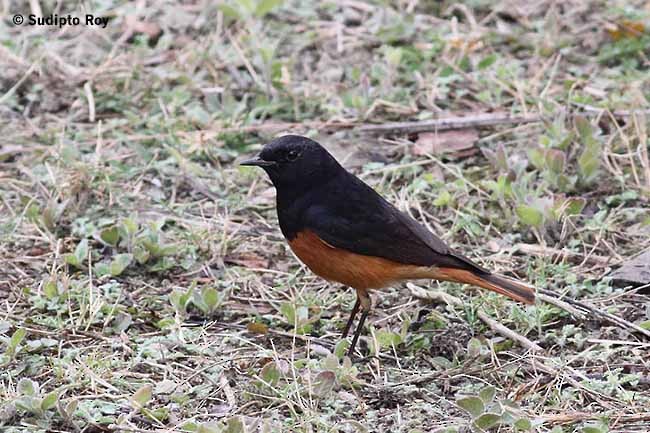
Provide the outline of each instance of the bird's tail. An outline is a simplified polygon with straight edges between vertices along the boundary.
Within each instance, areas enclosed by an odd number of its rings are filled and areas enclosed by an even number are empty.
[[[509,297],[512,299],[529,304],[535,304],[536,294],[535,288],[521,281],[500,275],[496,274],[488,274],[479,278],[488,284],[476,284],[482,287],[488,289]]]
[[[501,275],[488,273],[482,274],[472,272],[467,270],[452,268],[438,268],[434,277],[437,279],[462,283],[469,284],[490,290],[506,296],[514,300],[529,304],[534,304],[535,300],[535,288],[523,282],[507,277]]]

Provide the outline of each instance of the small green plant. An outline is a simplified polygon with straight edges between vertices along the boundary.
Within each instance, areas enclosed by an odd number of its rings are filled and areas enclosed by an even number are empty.
[[[165,243],[163,228],[165,220],[152,221],[142,225],[138,224],[135,216],[130,216],[121,220],[118,224],[114,224],[94,230],[93,235],[94,242],[85,237],[81,239],[75,248],[74,252],[65,254],[64,261],[75,268],[81,270],[87,269],[88,264],[94,262],[93,269],[96,276],[101,277],[107,275],[114,277],[120,276],[128,268],[134,264],[145,265],[150,272],[160,272],[165,271],[176,265],[176,261],[170,258],[179,252],[177,245]],[[112,253],[108,258],[106,252]],[[97,224],[107,224],[103,222]]]
[[[208,286],[200,290],[196,289],[196,281],[185,290],[174,289],[169,295],[169,300],[173,307],[176,313],[182,317],[186,316],[190,307],[193,306],[206,316],[214,315],[220,308],[229,295],[226,291],[217,291],[214,287]]]
[[[591,422],[582,427],[580,431],[582,433],[608,433],[609,431],[609,427],[607,422],[605,421],[601,421],[597,423],[595,423]]]
[[[21,347],[20,345],[24,339],[27,333],[26,329],[18,328],[14,332],[11,336],[6,343],[6,348],[4,352],[0,357],[0,367],[6,366],[12,361],[14,360],[16,356],[19,352]]]
[[[280,306],[280,312],[283,316],[288,324],[294,328],[298,334],[305,334],[311,332],[313,325],[313,323],[319,320],[320,316],[316,315],[312,317],[309,317],[309,307],[305,305],[299,305],[294,303],[286,302]]]
[[[102,277],[100,276],[109,275],[115,277],[121,275],[128,266],[132,263],[133,259],[133,254],[117,254],[111,258],[110,262],[105,262],[95,263],[94,270],[97,276]]]
[[[238,1],[222,3],[218,6],[223,13],[230,18],[235,19],[241,19],[260,18],[267,14],[277,7],[281,6],[284,2],[284,0],[247,0],[243,1]]]
[[[461,397],[456,400],[456,404],[470,415],[472,419],[471,423],[472,427],[480,431],[484,431],[500,425],[509,425],[516,431],[528,432],[532,429],[532,425],[531,421],[524,417],[520,417],[520,411],[517,405],[511,401],[499,401],[495,399],[496,395],[496,389],[492,386],[486,386],[479,391],[477,395],[472,395]]]
[[[84,238],[77,245],[73,253],[69,253],[64,255],[65,262],[77,268],[82,269],[84,268],[88,261],[88,257],[89,247],[88,239]]]
[[[578,137],[582,146],[582,150],[578,159],[578,165],[580,180],[583,185],[588,186],[597,178],[599,170],[600,163],[602,156],[602,146],[600,142],[597,138],[593,127],[589,121],[583,117],[579,116],[575,120],[575,125],[578,133]]]
[[[283,377],[286,377],[289,371],[289,365],[286,361],[280,360],[275,361],[270,361],[264,365],[259,374],[261,380],[258,384],[258,386],[263,388],[268,386],[275,387]]]
[[[351,387],[356,379],[359,372],[358,368],[354,365],[349,357],[342,354],[348,349],[347,341],[345,344],[341,343],[337,344],[334,354],[328,355],[325,359],[321,361],[321,368],[325,371],[329,371],[334,372],[336,378],[336,382],[344,386]]]
[[[58,391],[53,391],[44,395],[42,394],[38,383],[30,379],[24,378],[19,381],[17,388],[19,396],[14,402],[17,409],[38,417],[45,417],[47,412],[56,407],[59,397]]]
[[[250,433],[241,417],[229,417],[225,423],[220,421],[214,422],[208,422],[202,423],[190,422],[184,423],[182,427],[183,431],[191,433]],[[272,431],[265,422],[262,432],[270,432]]]
[[[398,346],[406,340],[408,329],[409,321],[404,321],[400,332],[399,333],[392,331],[389,329],[383,329],[375,330],[374,327],[370,327],[370,332],[373,338],[370,340],[372,344],[371,352],[377,354],[377,356],[382,349],[388,349],[392,352]],[[377,343],[377,347],[375,347],[375,342]]]
[[[196,291],[193,292],[192,303],[205,315],[214,315],[220,308],[227,297],[227,293],[225,292],[219,291],[212,287],[209,286],[202,289],[200,292]]]
[[[194,290],[194,286],[190,286],[186,291],[175,289],[169,294],[169,300],[173,307],[175,311],[179,316],[183,317],[187,314],[187,310],[190,305],[192,301]]]

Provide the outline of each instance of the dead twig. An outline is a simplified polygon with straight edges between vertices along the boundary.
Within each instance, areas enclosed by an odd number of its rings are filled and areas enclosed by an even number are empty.
[[[372,125],[364,125],[357,128],[356,130],[362,133],[377,134],[404,134],[467,128],[492,126],[504,124],[520,124],[538,122],[543,120],[542,116],[537,114],[523,116],[506,113],[481,113],[460,117],[450,117],[420,121],[395,122]]]
[[[573,307],[569,303],[555,297],[549,296],[545,294],[538,291],[536,295],[537,298],[545,302],[555,306],[561,309],[566,311],[576,318],[581,319],[585,319],[585,312]]]
[[[580,421],[598,419],[602,417],[602,414],[598,413],[576,412],[572,412],[568,413],[564,413],[552,414],[537,416],[546,423],[553,423],[557,424],[574,423]],[[650,412],[644,412],[646,413],[630,414],[619,414],[615,417],[618,422],[627,422],[625,423],[650,420]]]
[[[534,352],[543,351],[540,346],[495,320],[482,310],[477,311],[478,317],[494,331],[509,339],[515,341],[527,349]],[[435,292],[426,290],[411,283],[406,283],[412,295],[418,298],[443,302],[455,306],[462,306],[462,301],[457,297],[441,292]]]
[[[418,121],[411,121],[361,125],[355,130],[361,133],[374,134],[407,134],[455,129],[486,127],[508,124],[523,124],[541,122],[547,117],[541,114],[534,114],[514,115],[509,113],[499,112],[497,113],[482,113]],[[579,114],[583,116],[592,117],[599,116],[608,111],[612,118],[624,118],[648,112],[648,110],[634,110],[610,111],[593,107],[585,106]]]
[[[550,257],[560,257],[582,261],[584,261],[598,265],[604,266],[611,265],[612,260],[608,257],[593,255],[586,256],[582,254],[562,249],[557,249],[555,248],[532,244],[519,243],[513,246],[513,251],[519,251],[525,254],[532,255]]]
[[[650,337],[650,331],[647,330],[637,325],[619,317],[583,302],[568,298],[564,298],[560,295],[550,290],[544,289],[537,289],[538,293],[540,293],[556,300],[561,298],[566,303],[578,308],[592,315],[593,316],[609,322],[629,331],[639,333],[645,335],[646,337]],[[558,304],[553,304],[561,308]]]

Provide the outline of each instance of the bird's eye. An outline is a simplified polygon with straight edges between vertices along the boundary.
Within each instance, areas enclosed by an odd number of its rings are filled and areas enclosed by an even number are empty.
[[[287,160],[290,161],[294,161],[298,158],[299,154],[300,153],[296,150],[292,150],[287,153]]]

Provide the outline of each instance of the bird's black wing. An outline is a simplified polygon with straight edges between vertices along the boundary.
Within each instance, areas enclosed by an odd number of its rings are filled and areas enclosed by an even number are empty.
[[[478,271],[484,273],[488,272],[468,259],[454,252],[439,238],[409,216],[401,212],[372,189],[353,175],[346,173],[347,176],[334,180],[312,198],[311,203],[305,210],[302,220],[303,227],[312,230],[322,239],[334,247],[344,249],[358,254],[381,257],[400,263],[427,266],[451,267]]]

